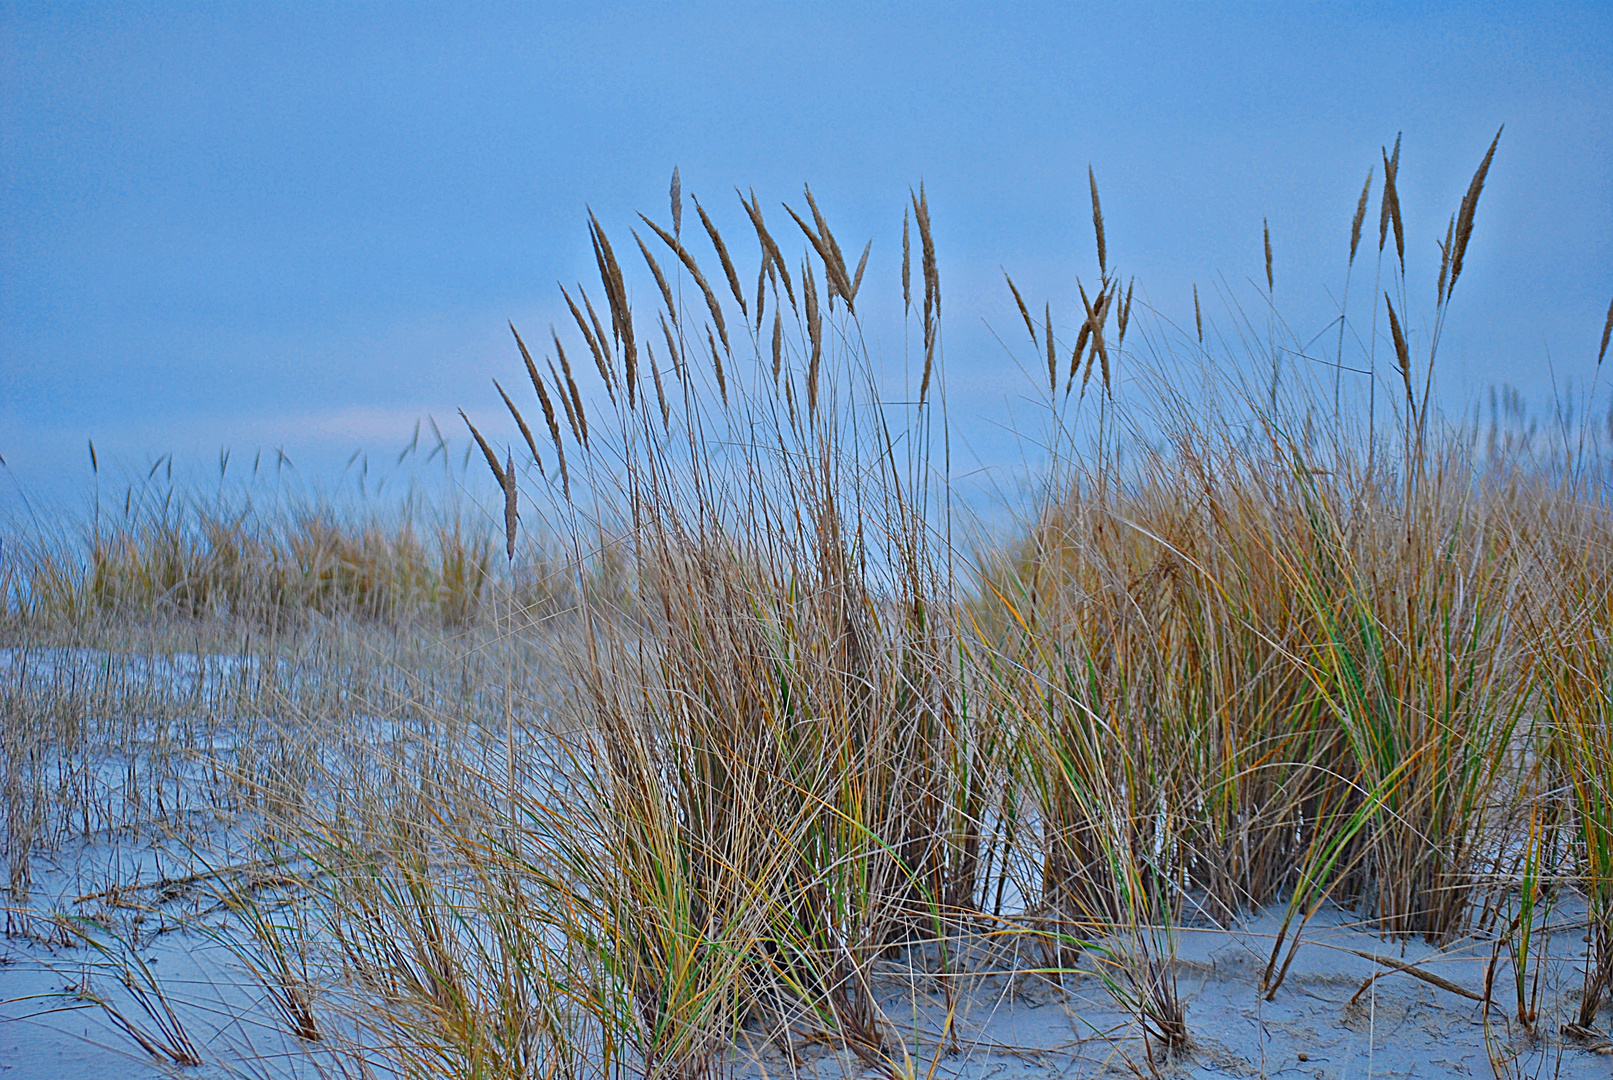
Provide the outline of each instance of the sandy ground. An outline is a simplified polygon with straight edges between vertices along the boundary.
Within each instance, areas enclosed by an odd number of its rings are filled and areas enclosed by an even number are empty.
[[[927,961],[913,956],[881,962],[881,1002],[892,1032],[903,1035],[917,1076],[1012,1079],[1144,1074],[1203,1077],[1423,1077],[1492,1075],[1491,1054],[1507,1059],[1501,1075],[1609,1080],[1613,1056],[1557,1034],[1578,1004],[1583,910],[1565,901],[1555,913],[1535,1036],[1506,1020],[1513,978],[1504,958],[1497,968],[1487,1050],[1483,1007],[1475,1001],[1357,954],[1390,957],[1476,995],[1483,990],[1491,943],[1472,940],[1439,951],[1421,942],[1387,941],[1351,925],[1348,912],[1325,911],[1312,921],[1285,983],[1269,1003],[1256,990],[1280,913],[1270,911],[1233,930],[1189,928],[1178,935],[1178,984],[1194,1045],[1187,1053],[1150,1064],[1134,1023],[1090,972],[1065,977],[1063,986],[998,956],[992,970],[958,976],[952,1039],[942,1040],[948,1003],[935,978],[912,974]],[[333,1072],[328,1057],[284,1032],[238,955],[225,945],[230,921],[206,886],[153,887],[206,869],[187,853],[150,843],[100,841],[37,869],[31,909],[72,914],[106,952],[38,917],[26,919],[11,904],[8,935],[0,942],[0,1075],[9,1080],[110,1076],[318,1076]],[[169,1000],[204,1064],[196,1069],[155,1063],[84,991],[103,996],[149,1032],[158,1026],[119,976],[136,953]],[[798,1040],[789,1053],[758,1034],[727,1064],[741,1076],[827,1078],[878,1074],[836,1047]],[[117,892],[85,899],[85,881],[124,881]],[[1605,1032],[1613,1018],[1604,1008],[1599,1027]],[[1039,958],[1026,954],[1017,963],[1034,967]]]

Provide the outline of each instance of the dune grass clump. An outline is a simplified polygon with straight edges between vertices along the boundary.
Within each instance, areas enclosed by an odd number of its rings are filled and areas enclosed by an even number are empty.
[[[771,221],[754,193],[739,195],[743,243],[699,201],[687,235],[676,173],[666,223],[643,217],[630,248],[588,219],[599,283],[562,290],[576,332],[512,338],[531,390],[496,386],[513,435],[466,426],[498,488],[505,560],[478,535],[344,526],[312,518],[261,530],[222,517],[98,527],[88,562],[11,561],[14,627],[103,610],[222,614],[338,611],[362,623],[452,626],[476,643],[443,684],[417,670],[365,697],[387,738],[308,737],[305,756],[251,774],[266,832],[316,871],[299,878],[301,921],[275,921],[242,896],[258,974],[291,1035],[406,1076],[707,1078],[770,1046],[789,1068],[814,1044],[886,1076],[928,1075],[967,1038],[955,1021],[970,988],[1008,969],[1062,990],[1095,979],[1132,1025],[1109,1039],[1139,1074],[1193,1048],[1194,1030],[1177,981],[1177,943],[1184,928],[1232,927],[1267,908],[1282,912],[1257,984],[1266,1001],[1280,993],[1312,919],[1329,903],[1388,937],[1491,943],[1485,1017],[1511,979],[1516,1023],[1536,1038],[1552,911],[1576,896],[1588,911],[1579,1000],[1563,1031],[1592,1040],[1613,984],[1613,697],[1613,526],[1598,445],[1548,457],[1527,434],[1446,423],[1431,403],[1438,345],[1496,145],[1492,144],[1447,229],[1427,344],[1409,338],[1397,146],[1385,151],[1372,315],[1340,310],[1337,367],[1355,329],[1376,385],[1356,413],[1329,374],[1309,381],[1286,365],[1280,331],[1229,312],[1253,354],[1217,370],[1196,288],[1191,333],[1133,307],[1134,285],[1112,265],[1095,175],[1088,174],[1099,272],[1065,336],[1007,281],[1048,406],[1048,472],[1016,538],[967,551],[964,507],[949,486],[940,270],[923,188],[903,211],[902,306],[914,326],[912,385],[893,393],[863,337],[865,249],[848,261],[811,191]],[[542,590],[515,577],[533,535],[553,554]],[[1364,238],[1371,174],[1349,231],[1352,268]],[[1455,984],[1400,961],[1370,958],[1449,990]],[[44,788],[6,775],[22,811]],[[519,657],[541,645],[545,692]],[[1196,359],[1188,378],[1165,370],[1178,350]],[[1277,273],[1266,232],[1265,303]]]

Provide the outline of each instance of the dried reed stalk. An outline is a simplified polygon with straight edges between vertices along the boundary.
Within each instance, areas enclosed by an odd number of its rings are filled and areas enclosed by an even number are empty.
[[[1092,166],[1089,163],[1089,180],[1093,219],[1100,272],[1102,276],[1107,277],[1106,262],[1106,241],[1104,223],[1099,198],[1099,194]]]
[[[562,285],[560,290],[589,348],[611,401],[615,402],[614,382],[609,364],[600,343],[596,338],[582,312]]]
[[[740,286],[738,277],[727,248],[720,234],[699,202],[697,198],[692,198],[703,225],[715,248],[734,296],[743,316],[748,317],[748,308]]]
[[[1398,161],[1400,150],[1401,137],[1398,133],[1392,156],[1385,148],[1383,152],[1383,162],[1385,169],[1385,181],[1380,210],[1380,254],[1385,245],[1389,228],[1393,227],[1401,270],[1404,271],[1404,240],[1397,186]]]
[[[1413,393],[1409,349],[1391,300],[1386,292],[1385,296],[1392,336],[1398,363],[1403,379],[1410,418],[1415,420],[1415,398]]]
[[[575,380],[571,366],[555,329],[551,324],[551,334],[565,379],[564,390],[561,394],[563,399],[569,396],[571,405],[568,409],[568,418],[573,419],[573,435],[586,450],[588,443],[588,425],[579,389]],[[557,379],[556,384],[558,391],[561,385]]]
[[[1268,296],[1274,291],[1273,262],[1269,226],[1267,219],[1263,218],[1263,235],[1266,275],[1268,282]]]
[[[1056,361],[1054,337],[1052,330],[1050,302],[1046,306],[1045,316],[1046,320],[1046,351],[1050,382],[1050,393],[1056,392]]]
[[[503,400],[512,416],[516,421],[519,430],[527,444],[535,462],[542,474],[543,470],[542,460],[531,432],[527,424],[515,404],[495,378],[494,381],[495,388]]]
[[[682,200],[682,189],[679,168],[675,165],[670,182],[669,195],[670,212],[673,224],[673,231],[675,236],[681,236]]]
[[[1004,268],[1003,273],[1034,346],[1039,343],[1036,329],[1024,300]]]
[[[663,229],[641,213],[640,218],[677,254],[701,290],[723,342],[724,349],[731,353],[726,327],[720,304],[694,259],[677,237]]]
[[[793,308],[796,304],[792,283],[785,263],[776,242],[766,228],[756,194],[752,188],[749,202],[740,194],[741,205],[745,208],[765,254],[764,267],[771,265],[782,279],[787,297]]]
[[[1609,308],[1603,331],[1597,361],[1599,367],[1602,362],[1608,347],[1610,338],[1613,334],[1613,301],[1610,301]]]
[[[1369,167],[1369,172],[1365,181],[1351,225],[1351,232],[1349,264],[1353,265],[1361,235],[1373,177],[1373,169]]]
[[[635,230],[631,232],[646,262],[650,269],[662,296],[665,307],[674,324],[677,325],[678,315],[677,306],[670,286],[660,266]]]
[[[1450,257],[1450,279],[1447,294],[1453,291],[1463,267],[1465,251],[1471,235],[1477,206],[1487,174],[1504,127],[1497,132],[1480,165],[1473,177],[1459,209],[1456,220],[1454,241]]]

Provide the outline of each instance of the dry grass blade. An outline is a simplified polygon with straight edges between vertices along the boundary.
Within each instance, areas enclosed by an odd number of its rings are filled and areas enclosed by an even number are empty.
[[[847,294],[856,291],[850,287],[850,279],[846,262],[837,242],[833,236],[826,219],[819,209],[808,185],[804,185],[804,192],[815,221],[819,235],[833,256],[834,272],[838,281],[837,287],[843,298],[852,299]]]
[[[725,374],[721,355],[718,350],[716,341],[708,325],[708,346],[712,357],[714,373],[718,383],[720,395],[725,406],[728,402],[728,397]]]
[[[914,215],[921,241],[922,269],[925,282],[925,293],[923,323],[925,359],[921,381],[920,405],[925,401],[933,367],[935,351],[939,335],[939,320],[941,308],[939,277],[924,186],[921,181],[918,193],[912,196]]]
[[[1202,318],[1199,297],[1195,283],[1193,286],[1193,295],[1195,318],[1195,323],[1198,341],[1202,347],[1203,341],[1203,337]]]
[[[663,313],[660,320],[664,335],[672,362],[674,374],[682,382],[683,376],[682,351],[670,325],[664,313]]]
[[[1128,284],[1125,298],[1118,311],[1117,320],[1117,350],[1122,346],[1129,322],[1134,288],[1134,277]]]
[[[1274,290],[1273,265],[1272,251],[1268,219],[1263,218],[1263,235],[1266,275],[1268,282],[1268,297]]]
[[[507,455],[503,479],[503,492],[505,497],[504,514],[507,559],[513,562],[519,519],[516,475],[513,464],[513,455]]]
[[[849,281],[845,281],[845,272],[829,242],[806,223],[802,217],[785,203],[784,208],[796,222],[820,257],[825,267],[826,289],[831,300],[836,294],[844,298],[850,290]],[[852,306],[848,300],[848,310]]]
[[[902,241],[902,268],[901,272],[904,313],[911,309],[911,254],[908,209],[904,206]]]
[[[1028,312],[1028,308],[1019,292],[1004,268],[1004,277],[1010,289],[1034,346],[1039,343],[1036,329]]]
[[[611,337],[607,335],[586,291],[579,283],[578,288],[602,353],[601,362],[604,366],[604,370],[611,372],[611,381],[615,383],[614,368],[614,355]]]
[[[764,266],[770,263],[776,270],[783,282],[786,294],[793,308],[796,304],[792,283],[787,268],[777,244],[765,226],[758,199],[752,189],[749,203],[736,187],[736,192],[752,223],[765,254]]]
[[[611,401],[615,403],[614,386],[610,366],[600,343],[596,338],[581,310],[561,285],[561,292],[589,348]]]
[[[1112,397],[1112,389],[1110,364],[1104,339],[1104,327],[1117,291],[1116,284],[1100,296],[1092,336],[1092,351],[1097,354],[1101,367],[1102,380],[1105,394]]]
[[[1605,356],[1611,336],[1613,336],[1613,301],[1610,301],[1609,309],[1604,326],[1597,362],[1599,367]]]
[[[558,465],[562,478],[564,492],[569,499],[569,477],[561,435],[552,401],[542,380],[538,378],[534,383],[550,434],[557,451]]]
[[[1353,265],[1361,235],[1373,177],[1373,169],[1369,167],[1369,172],[1363,187],[1352,222],[1349,261]]]
[[[778,384],[781,372],[783,355],[782,340],[782,324],[781,313],[775,309],[775,317],[772,335],[772,376],[775,388]]]
[[[1415,399],[1413,393],[1409,351],[1407,342],[1389,296],[1386,292],[1385,297],[1389,321],[1398,364],[1402,375],[1409,408],[1415,408]]]
[[[661,376],[653,354],[653,347],[647,340],[646,350],[650,363],[653,382],[656,391],[658,403],[663,420],[663,430],[669,433],[670,429],[670,411]]]
[[[872,238],[865,245],[865,249],[861,256],[856,270],[852,278],[850,299],[854,300],[859,289],[871,250]]]
[[[589,227],[600,272],[611,314],[613,336],[622,349],[624,360],[624,372],[629,408],[635,408],[637,372],[637,350],[625,285],[619,265],[609,241],[590,209],[589,213]]]
[[[1090,319],[1083,319],[1071,357],[1069,374],[1067,380],[1066,395],[1073,389],[1075,378],[1079,371],[1082,357],[1086,352],[1091,336],[1092,329]],[[1084,392],[1086,382],[1084,378],[1082,386]],[[1087,374],[1090,378],[1090,363]]]
[[[459,409],[459,413],[469,429],[483,454],[492,474],[502,489],[505,485],[505,472],[486,440],[465,413],[463,409]]]
[[[556,388],[570,430],[575,440],[586,448],[583,433],[580,429],[579,420],[570,397],[565,388],[565,384],[552,359],[548,363],[548,367]],[[540,384],[541,380],[534,378],[534,388]]]
[[[702,292],[722,340],[725,350],[731,351],[722,311],[718,301],[693,257],[681,243],[678,238],[667,232],[644,215],[640,214],[641,219],[674,251],[688,270]]]
[[[1083,397],[1099,357],[1098,314],[1103,308],[1106,292],[1100,292],[1097,304],[1092,303],[1084,292],[1084,286],[1078,281],[1078,289],[1085,312],[1085,320],[1078,338],[1076,351],[1072,359],[1072,363],[1078,362],[1082,350],[1090,338],[1091,346],[1081,387],[1081,396]],[[1105,357],[1104,369],[1107,373],[1107,362]]]
[[[505,525],[507,558],[513,559],[518,519],[516,478],[511,457],[506,466],[501,466],[486,440],[461,408],[459,412],[483,453],[491,472],[501,488],[505,501]]]
[[[1106,239],[1103,219],[1095,176],[1092,166],[1089,163],[1089,179],[1093,220],[1098,258],[1100,266],[1100,274],[1106,277]]]
[[[760,333],[765,307],[766,285],[772,264],[771,257],[764,248],[759,265],[757,284],[755,325],[756,332]]]
[[[660,266],[635,230],[632,233],[644,258],[650,269],[660,291],[667,311],[673,322],[677,323],[678,315],[676,303],[668,282]]]
[[[703,225],[717,253],[732,291],[743,315],[748,317],[748,308],[742,292],[737,274],[723,239],[697,199],[692,197],[693,201]]]
[[[1401,139],[1398,133],[1393,155],[1385,151],[1383,157],[1385,169],[1385,180],[1380,213],[1380,254],[1385,246],[1388,230],[1392,225],[1397,247],[1397,254],[1402,274],[1404,270],[1404,237],[1397,183],[1398,163]]]
[[[1395,180],[1394,170],[1398,165],[1399,142],[1398,133],[1394,157],[1392,160],[1386,147],[1381,149],[1385,170],[1385,185],[1380,200],[1380,233],[1379,250],[1381,255],[1387,241],[1390,219],[1390,208]]]
[[[1456,218],[1453,214],[1448,225],[1446,238],[1440,243],[1441,255],[1441,263],[1437,281],[1436,298],[1436,305],[1443,305],[1447,295],[1446,289],[1451,261],[1452,244]]]
[[[681,194],[681,179],[679,169],[675,164],[670,183],[669,196],[670,210],[673,226],[674,235],[681,236],[682,201]]]
[[[1504,126],[1497,132],[1472,180],[1459,209],[1456,220],[1454,241],[1450,257],[1450,277],[1448,293],[1453,291],[1464,265],[1465,250],[1471,236],[1476,208]]]
[[[939,277],[925,189],[922,181],[919,190],[913,201],[916,223],[920,234],[922,257],[922,267],[926,289],[926,304],[933,303],[935,317],[939,319],[941,312],[941,299]]]
[[[545,470],[529,429],[512,402],[495,380],[495,384],[517,422],[523,435],[526,440],[541,473]],[[510,328],[519,348],[526,370],[535,389],[542,383],[530,353],[512,322],[509,322]],[[573,420],[572,425],[575,434],[576,424]]]
[[[802,267],[803,293],[806,311],[807,327],[811,348],[807,378],[808,416],[816,416],[818,382],[822,353],[822,330],[817,293],[810,262],[804,262]]]
[[[512,416],[515,420],[522,435],[527,444],[540,471],[543,472],[543,464],[530,429],[514,403],[495,378],[493,382],[497,391],[503,400]]]
[[[1046,326],[1046,351],[1050,382],[1050,393],[1056,392],[1056,361],[1054,335],[1052,329],[1050,303],[1048,303],[1045,310]]]
[[[552,324],[551,334],[565,379],[563,398],[568,397],[575,412],[573,428],[573,433],[585,450],[588,444],[588,426],[579,390],[562,344]],[[557,390],[561,387],[557,379]]]

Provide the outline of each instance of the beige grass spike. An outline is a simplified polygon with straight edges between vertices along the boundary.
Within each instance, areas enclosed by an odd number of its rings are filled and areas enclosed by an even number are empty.
[[[1100,266],[1100,274],[1106,277],[1106,241],[1104,225],[1095,173],[1089,163],[1089,180],[1098,259]]]
[[[697,198],[691,196],[703,225],[718,255],[726,276],[743,316],[748,317],[748,307],[740,285],[738,277],[727,248],[720,234],[699,202]]]
[[[493,383],[515,421],[541,473],[544,471],[541,457],[536,446],[535,440],[527,424],[515,404],[495,378]]]
[[[1019,291],[1004,268],[1003,270],[1004,276],[1034,345],[1039,343],[1036,328],[1028,312],[1028,308]]]
[[[1454,241],[1450,258],[1450,278],[1447,295],[1453,291],[1464,265],[1465,251],[1471,236],[1476,208],[1504,126],[1497,132],[1472,180],[1458,212],[1455,228]]]
[[[1369,166],[1369,172],[1365,181],[1352,222],[1349,262],[1352,266],[1357,252],[1368,202],[1373,176],[1373,169]]]
[[[637,232],[633,229],[632,234],[639,247],[644,258],[649,267],[662,295],[663,301],[670,316],[676,326],[678,315],[675,300],[672,292],[661,268]]]
[[[1603,331],[1597,363],[1601,364],[1607,351],[1610,339],[1613,335],[1613,301],[1610,301],[1609,308]]]

